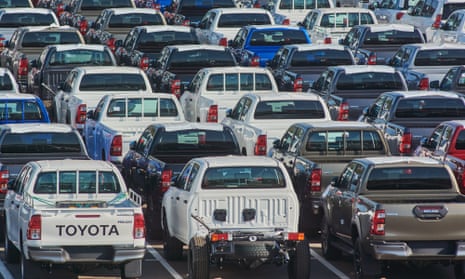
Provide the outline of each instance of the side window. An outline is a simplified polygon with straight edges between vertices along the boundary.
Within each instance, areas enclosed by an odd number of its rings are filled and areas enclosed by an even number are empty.
[[[255,90],[272,90],[272,82],[270,78],[267,74],[255,74]]]
[[[148,143],[149,142],[151,141],[153,137],[152,128],[147,128],[142,134],[138,140],[138,141],[135,148],[138,153],[143,153]]]
[[[441,140],[437,149],[442,151],[445,152],[448,146],[446,145],[448,144],[453,132],[453,130],[451,127],[447,126],[444,130]]]
[[[241,73],[240,76],[240,90],[246,91],[247,90],[253,90],[254,84],[254,78],[252,73]]]
[[[308,151],[325,152],[326,150],[326,139],[327,137],[326,132],[314,132],[309,135],[306,145],[306,150]]]
[[[303,129],[299,128],[297,129],[296,130],[294,136],[292,139],[291,145],[289,151],[293,153],[295,153],[300,147],[303,140],[303,133],[304,133]]]
[[[361,179],[361,177],[364,171],[364,167],[360,165],[356,165],[354,172],[350,181],[349,191],[353,192],[357,192],[359,190]]]
[[[222,91],[225,89],[223,88],[224,82],[224,78],[223,74],[211,74],[209,78],[207,84],[207,91]]]
[[[102,98],[102,99],[97,105],[92,116],[92,119],[97,120],[100,118],[104,104],[105,104],[106,98]]]
[[[239,118],[239,120],[244,121],[245,121],[249,108],[250,109],[252,102],[252,100],[248,98],[245,98],[244,107],[242,112]]]
[[[346,147],[347,151],[361,151],[361,131],[357,130],[353,131],[347,131],[346,134]]]
[[[225,76],[225,86],[227,91],[235,91],[239,90],[239,75],[235,73],[227,73]]]
[[[344,131],[329,131],[328,134],[328,141],[327,139],[328,147],[328,151],[343,151],[344,149]]]
[[[234,108],[231,113],[231,118],[234,119],[238,120],[244,109],[245,104],[246,100],[246,98],[241,98],[238,102]]]
[[[392,57],[389,62],[389,66],[396,67],[400,67],[402,64],[403,59],[405,50],[405,48],[400,48]]]
[[[456,140],[455,147],[458,150],[465,150],[465,130],[461,130],[458,135]]]
[[[292,9],[292,0],[282,0],[280,3],[279,9]]]
[[[71,92],[73,84],[75,81],[77,74],[77,72],[72,71],[67,77],[63,84],[62,90],[65,92]]]
[[[342,190],[348,190],[356,165],[355,163],[349,163],[348,165],[342,173],[339,179],[338,187]]]
[[[386,97],[385,96],[380,96],[374,103],[372,107],[371,105],[368,115],[373,118],[377,118],[380,112],[381,111]]]
[[[193,163],[189,163],[191,164],[186,165],[179,176],[178,181],[177,179],[176,187],[178,187],[180,189],[186,189],[186,183],[187,183],[191,172],[193,168]]]
[[[191,190],[193,183],[197,176],[199,172],[200,167],[198,164],[194,163],[193,164],[192,169],[190,173],[186,183],[185,186],[184,190],[189,191]]]
[[[380,112],[378,117],[381,119],[386,119],[389,117],[389,113],[391,110],[391,109],[394,99],[393,97],[387,96]]]
[[[449,91],[453,88],[452,87],[454,80],[455,75],[457,74],[458,68],[452,68],[452,69],[448,71],[441,82],[440,87],[440,89],[445,91]]]
[[[17,194],[22,195],[24,190],[24,186],[26,182],[27,183],[30,177],[31,171],[32,170],[31,167],[27,166],[25,166],[21,171],[14,183],[13,189]]]
[[[287,151],[288,151],[293,138],[295,133],[296,127],[293,126],[289,128],[284,135],[281,140],[281,146],[282,150]]]
[[[373,131],[363,131],[363,150],[366,151],[378,151],[383,150],[383,146],[381,137],[380,136],[377,132]]]

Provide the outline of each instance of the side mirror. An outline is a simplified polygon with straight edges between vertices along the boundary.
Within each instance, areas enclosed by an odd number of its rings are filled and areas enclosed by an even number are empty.
[[[136,145],[136,141],[131,141],[129,144],[129,149],[131,150],[135,150]]]
[[[407,10],[407,14],[411,15],[413,12],[413,7],[409,7]]]
[[[278,139],[277,139],[273,141],[273,148],[278,149],[280,149],[281,145],[280,146],[281,141]]]
[[[115,47],[117,48],[122,46],[123,44],[123,40],[119,39],[120,40],[116,40],[115,43]]]
[[[7,184],[7,189],[10,190],[14,190],[15,179],[10,179]]]
[[[234,44],[232,39],[227,41],[229,47],[230,46],[234,47]]]
[[[368,116],[369,114],[369,107],[365,107],[364,109],[363,107],[362,114],[364,116]]]
[[[338,177],[333,177],[330,182],[330,185],[334,187],[338,187],[337,186]]]
[[[430,88],[433,89],[439,89],[440,85],[440,84],[439,80],[433,80],[435,81],[431,81],[430,84]]]
[[[86,115],[87,117],[87,119],[93,119],[94,117],[94,110],[91,110],[87,111]]]
[[[32,68],[36,68],[38,67],[38,63],[37,59],[34,59],[30,61],[29,66]]]
[[[428,137],[422,137],[420,140],[420,146],[422,147],[429,148],[430,146],[429,142],[428,141]]]
[[[226,118],[227,117],[231,117],[232,113],[232,109],[227,109],[225,113]]]
[[[345,40],[345,38],[341,38],[338,40],[338,44],[341,45],[346,45]]]

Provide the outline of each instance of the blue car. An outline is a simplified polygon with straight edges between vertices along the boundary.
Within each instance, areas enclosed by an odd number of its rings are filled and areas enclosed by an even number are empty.
[[[245,26],[240,29],[233,40],[228,42],[228,44],[240,65],[245,66],[256,66],[265,67],[267,66],[267,62],[272,60],[274,56],[281,46],[291,44],[311,44],[311,40],[307,32],[304,28],[299,26],[277,25],[248,25],[250,26]]]
[[[17,123],[51,123],[46,107],[40,98],[32,94],[12,94],[8,93],[6,94],[0,94],[0,124]]]

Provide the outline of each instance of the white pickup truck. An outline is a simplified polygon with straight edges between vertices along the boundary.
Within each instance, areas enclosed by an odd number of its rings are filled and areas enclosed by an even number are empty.
[[[266,68],[256,67],[250,67],[234,66],[232,67],[220,67],[204,68],[198,71],[189,85],[186,91],[184,91],[179,100],[184,111],[185,116],[188,121],[195,122],[220,122],[224,119],[227,110],[232,108],[245,93],[275,93],[279,91],[275,80],[270,70]]]
[[[188,162],[172,187],[165,193],[162,203],[162,226],[164,233],[164,247],[165,257],[171,260],[182,258],[184,244],[189,245],[188,260],[188,273],[192,279],[209,278],[209,265],[214,262],[221,268],[228,262],[239,263],[249,269],[254,269],[263,264],[288,265],[289,279],[310,278],[310,259],[309,244],[303,233],[298,231],[299,203],[290,178],[283,164],[277,160],[261,156],[250,157],[245,160],[243,156],[216,156],[194,158]]]
[[[129,143],[137,139],[142,131],[148,126],[155,122],[185,122],[183,111],[178,101],[174,94],[160,93],[131,93],[129,94],[109,94],[104,96],[97,105],[95,109],[88,112],[84,130],[84,136],[86,139],[86,145],[89,156],[94,159],[110,161],[116,165],[121,166],[123,157],[129,150]]]
[[[112,163],[94,160],[68,160],[57,160],[31,161],[25,165],[9,189],[5,199],[5,258],[8,263],[20,262],[21,278],[49,278],[53,264],[83,265],[90,264],[99,264],[121,268],[122,278],[137,278],[142,276],[142,260],[145,254],[145,223],[141,205],[141,197],[135,193],[128,190],[118,169]]]
[[[280,139],[291,124],[296,122],[319,121],[327,121],[331,119],[327,106],[321,97],[312,93],[297,94],[294,92],[280,92],[273,94],[256,94],[252,93],[246,94],[239,100],[234,108],[228,112],[222,123],[233,130],[239,143],[242,155],[270,155],[269,153],[275,140]]]

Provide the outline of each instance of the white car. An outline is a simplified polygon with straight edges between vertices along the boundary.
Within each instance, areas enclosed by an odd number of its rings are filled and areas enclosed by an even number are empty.
[[[270,10],[274,18],[276,24],[283,24],[287,23],[292,25],[296,25],[304,19],[305,17],[311,10],[319,8],[335,8],[334,0],[313,0],[308,1],[294,0],[275,0],[273,1],[269,1],[263,8]]]
[[[200,43],[217,45],[220,44],[226,45],[227,40],[232,40],[243,25],[255,25],[274,24],[274,20],[270,12],[264,9],[256,8],[218,8],[216,9],[212,9],[208,11],[198,24],[196,30],[197,37],[199,38]]]
[[[308,242],[303,233],[298,232],[299,202],[289,175],[283,164],[277,160],[267,157],[248,157],[245,161],[243,156],[196,157],[188,162],[172,187],[165,193],[162,202],[162,226],[164,233],[164,245],[165,257],[171,260],[182,258],[184,244],[189,246],[188,257],[188,272],[191,278],[209,278],[209,264],[216,263],[221,268],[225,262],[238,262],[251,269],[266,263],[279,265],[288,263],[290,278],[310,278],[310,256]]]
[[[56,94],[54,99],[54,103],[57,122],[69,124],[82,132],[87,115],[87,111],[95,108],[98,102],[102,97],[110,92],[119,93],[131,93],[135,92],[144,93],[150,93],[152,90],[149,80],[144,71],[136,67],[122,66],[102,66],[100,67],[88,66],[74,68],[68,75],[63,85]]]
[[[441,25],[440,28],[431,29],[430,33],[432,33],[431,40],[429,41],[436,43],[465,43],[465,9],[461,9],[453,12],[447,19],[444,24]]]
[[[270,70],[259,67],[247,67],[236,66],[232,67],[223,67],[203,68],[195,75],[187,90],[183,92],[180,98],[180,102],[187,120],[193,122],[220,122],[224,119],[227,110],[233,107],[242,95],[246,93],[276,93],[278,90],[275,80]]]
[[[9,69],[4,67],[0,67],[0,94],[5,94],[3,93],[11,94],[15,94],[20,93],[18,85],[13,75]]]

